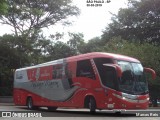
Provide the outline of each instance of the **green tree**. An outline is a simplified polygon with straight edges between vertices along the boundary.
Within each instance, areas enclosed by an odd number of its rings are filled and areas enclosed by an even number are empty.
[[[37,43],[27,43],[30,42],[25,40],[27,39],[23,39],[22,36],[7,35],[3,35],[5,36],[0,37],[0,92],[1,90],[0,95],[12,95],[13,79],[14,71],[15,69],[33,65],[36,64],[44,62],[46,53],[47,53],[46,49],[50,46],[50,41],[44,38],[39,39]],[[34,47],[32,46],[33,44],[34,46]]]
[[[32,64],[37,64],[43,62],[43,58],[44,56],[47,52],[47,46],[48,48],[50,43],[51,45],[51,41],[46,39],[43,34],[41,30],[42,28],[54,25],[58,22],[62,22],[63,23],[68,22],[64,20],[70,16],[79,14],[79,9],[71,4],[73,2],[70,0],[5,0],[8,5],[8,12],[9,13],[0,15],[1,22],[2,24],[6,24],[12,26],[14,29],[14,36],[7,36],[5,40],[5,36],[3,36],[3,41],[5,41],[12,45],[12,47],[18,50],[21,57],[20,61],[21,67]]]
[[[2,14],[6,14],[8,9],[8,4],[7,6],[6,0],[1,0],[0,5],[0,16]]]
[[[74,50],[76,54],[80,54],[82,52],[80,50],[83,45],[85,45],[84,38],[82,37],[84,37],[82,33],[68,33],[70,37],[69,41],[67,41],[67,43],[70,47],[70,48]]]
[[[22,36],[6,35],[5,35],[1,37],[1,42],[4,43],[0,45],[2,46],[4,44],[10,49],[14,51],[14,54],[18,54],[16,55],[20,58],[16,60],[17,64],[14,64],[18,66],[14,68],[16,68],[28,66],[35,64],[37,64],[43,62],[43,58],[47,52],[46,50],[50,43],[50,40],[48,40],[44,37],[43,36],[39,37],[36,41],[28,40]]]
[[[8,8],[8,12],[9,13],[0,15],[0,18],[2,22],[2,24],[6,24],[12,26],[14,29],[14,36],[7,36],[7,38],[3,40],[4,42],[4,40],[10,44],[11,44],[13,48],[17,49],[19,51],[19,55],[21,55],[20,64],[21,62],[21,67],[32,64],[37,64],[41,62],[43,62],[43,58],[47,52],[47,46],[48,48],[50,43],[51,45],[51,41],[45,38],[41,30],[42,28],[54,25],[58,22],[66,23],[65,19],[70,16],[79,14],[79,9],[71,4],[73,2],[70,0],[7,0]],[[25,59],[26,63],[25,61],[21,59]]]
[[[5,35],[1,37],[0,38],[0,42],[1,50],[2,50],[0,54],[3,58],[5,58],[8,62],[7,64],[4,64],[4,68],[8,63],[11,64],[15,65],[13,66],[10,65],[10,67],[14,67],[12,68],[14,69],[24,66],[29,63],[28,59],[26,58],[27,56],[26,57],[27,51],[27,49],[30,49],[26,47],[29,47],[23,44],[25,44],[23,39],[20,37],[15,36],[11,35]],[[16,60],[13,60],[14,59]]]
[[[76,55],[76,54],[75,50],[71,48],[68,44],[58,41],[58,42],[52,44],[54,45],[50,45],[47,49],[48,53],[46,56],[46,59],[44,60],[49,61],[65,58],[68,57],[75,55]]]
[[[64,23],[65,22],[67,23],[67,21],[65,21],[65,19],[70,16],[77,15],[79,14],[79,9],[71,4],[72,1],[70,0],[7,0],[8,8],[8,14],[1,15],[0,18],[2,22],[0,23],[9,25],[13,27],[15,35],[22,35],[28,37],[33,37],[38,34],[40,29],[41,31],[41,28],[47,27],[55,24],[60,21]]]
[[[124,8],[119,10],[118,15],[114,15],[112,18],[112,23],[109,24],[104,31],[102,38],[105,40],[108,40],[112,38],[112,37],[121,36],[123,39],[135,41],[139,41],[143,42],[145,41],[156,44],[158,43],[159,45],[160,41],[159,42],[160,34],[160,30],[159,32],[160,24],[160,4],[159,0],[128,0],[128,8]]]
[[[100,38],[98,37],[96,37],[89,40],[90,41],[83,43],[79,48],[79,52],[81,53],[83,53],[96,52],[94,51],[98,52],[96,51],[101,51],[101,47],[105,46],[104,45]]]
[[[20,57],[15,49],[11,48],[10,45],[10,43],[9,45],[7,41],[6,43],[3,37],[0,37],[0,89],[1,93],[0,91],[0,96],[7,95],[12,95],[12,94],[11,90],[12,92],[13,82],[13,73],[16,68],[20,67],[20,65],[18,61],[19,61]],[[9,39],[11,37],[9,36],[5,36],[5,38]]]

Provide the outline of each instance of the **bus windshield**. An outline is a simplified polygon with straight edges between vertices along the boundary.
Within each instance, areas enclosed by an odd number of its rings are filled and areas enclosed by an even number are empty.
[[[117,61],[118,65],[121,67],[122,71],[122,75],[121,79],[120,77],[118,81],[119,89],[122,93],[123,92],[136,95],[140,94],[144,94],[148,93],[148,85],[144,74],[142,65],[139,63],[130,62],[124,61]]]

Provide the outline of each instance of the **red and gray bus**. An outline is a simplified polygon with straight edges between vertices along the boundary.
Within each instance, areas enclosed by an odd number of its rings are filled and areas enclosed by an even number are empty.
[[[15,72],[14,81],[14,101],[15,105],[26,105],[29,109],[33,109],[39,107],[46,107],[50,110],[55,110],[60,107],[71,108],[89,108],[90,112],[95,112],[96,109],[102,110],[107,109],[111,110],[146,109],[148,108],[149,100],[148,82],[147,82],[145,73],[147,72],[151,74],[154,80],[156,76],[155,71],[150,68],[144,68],[141,64],[139,60],[126,56],[115,54],[110,53],[92,52],[94,53],[89,53],[66,58],[52,61],[37,65],[29,67],[17,69]]]

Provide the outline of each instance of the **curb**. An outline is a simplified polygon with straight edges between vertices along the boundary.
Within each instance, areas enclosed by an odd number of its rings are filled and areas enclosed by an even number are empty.
[[[0,103],[13,103],[13,97],[11,96],[0,96]]]
[[[15,104],[13,103],[0,103],[0,106],[15,106]]]

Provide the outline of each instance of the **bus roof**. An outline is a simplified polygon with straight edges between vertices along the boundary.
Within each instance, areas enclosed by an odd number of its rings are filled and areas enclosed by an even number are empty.
[[[123,55],[111,53],[99,52],[91,52],[93,53],[88,53],[75,56],[69,57],[68,56],[67,60],[72,61],[76,59],[76,60],[80,60],[85,58],[89,58],[104,57],[114,59],[127,61],[136,62],[140,62],[140,61],[134,58]]]
[[[15,70],[17,71],[21,70],[30,69],[38,67],[46,66],[59,63],[62,63],[64,59],[66,59],[68,61],[74,61],[86,59],[93,58],[102,57],[114,59],[127,61],[136,62],[140,62],[140,61],[134,58],[118,54],[111,53],[99,52],[94,52],[90,53],[82,54],[66,58],[57,60],[52,61],[40,64],[33,66],[22,68]]]

